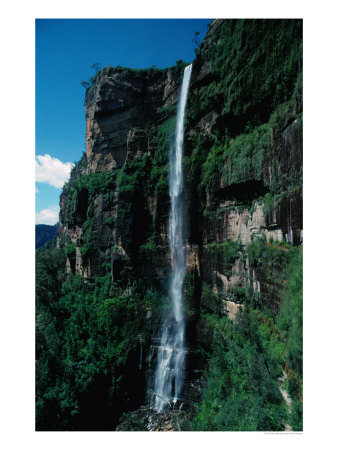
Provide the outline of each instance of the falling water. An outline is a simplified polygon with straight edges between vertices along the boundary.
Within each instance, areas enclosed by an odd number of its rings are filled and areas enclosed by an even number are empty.
[[[183,246],[183,204],[182,200],[183,182],[182,160],[183,154],[184,126],[184,116],[192,67],[191,64],[185,68],[178,106],[176,123],[175,140],[175,145],[170,147],[170,165],[169,188],[171,203],[169,222],[169,246],[171,254],[172,270],[169,286],[169,295],[171,302],[171,311],[167,316],[162,326],[160,343],[158,349],[154,391],[155,395],[155,401],[154,406],[156,410],[161,411],[170,403],[175,403],[181,394],[184,380],[185,358],[186,351],[185,346],[185,324],[182,303],[182,288],[185,270],[185,258]]]

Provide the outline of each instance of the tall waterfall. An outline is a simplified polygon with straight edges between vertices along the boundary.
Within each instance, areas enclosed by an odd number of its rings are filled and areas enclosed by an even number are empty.
[[[183,203],[182,199],[183,181],[182,163],[184,134],[184,117],[192,66],[185,67],[177,113],[175,137],[175,145],[170,147],[170,165],[169,188],[171,203],[169,222],[169,246],[171,254],[172,268],[169,286],[169,295],[171,303],[171,310],[164,321],[162,326],[160,344],[158,349],[154,391],[155,395],[155,410],[162,411],[171,401],[175,403],[180,396],[184,382],[185,362],[185,323],[182,302],[182,288],[185,271],[185,258],[183,246]]]

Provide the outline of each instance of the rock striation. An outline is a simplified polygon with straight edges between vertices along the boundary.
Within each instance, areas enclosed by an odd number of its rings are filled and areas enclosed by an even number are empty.
[[[173,105],[177,100],[179,86],[177,72],[169,69],[164,71],[150,70],[135,70],[106,67],[98,75],[96,80],[87,91],[85,99],[86,133],[86,156],[88,163],[88,171],[92,172],[109,170],[122,167],[134,158],[147,152],[153,152],[156,145],[155,130],[160,120],[161,110],[166,107]]]

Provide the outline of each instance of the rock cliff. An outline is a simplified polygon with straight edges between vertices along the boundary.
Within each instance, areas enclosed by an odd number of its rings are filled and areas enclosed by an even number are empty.
[[[181,68],[178,63],[177,67],[166,70],[135,70],[120,68],[104,68],[86,93],[85,102],[86,126],[86,152],[81,161],[74,170],[70,180],[61,197],[61,204],[59,236],[61,241],[72,245],[67,264],[69,270],[85,277],[99,276],[107,273],[107,263],[115,279],[123,277],[137,268],[141,251],[147,254],[154,248],[154,242],[148,242],[154,233],[152,225],[157,218],[157,258],[165,259],[167,250],[166,225],[162,216],[167,214],[165,207],[159,200],[161,196],[166,198],[166,157],[164,148],[169,130],[158,131],[166,116],[173,113],[173,107],[178,97]],[[165,269],[164,262],[153,268],[160,276]],[[155,159],[157,167],[151,163]]]
[[[208,339],[208,333],[199,314],[204,309],[233,317],[247,300],[267,305],[277,312],[280,308],[284,269],[288,262],[291,246],[302,244],[302,68],[301,55],[302,21],[255,20],[249,21],[213,20],[194,62],[188,103],[184,162],[186,218],[186,250],[188,265],[185,287],[188,340],[191,347]],[[169,202],[167,180],[167,153],[174,133],[175,110],[184,63],[179,61],[174,68],[141,70],[106,67],[98,75],[85,94],[86,152],[74,169],[60,199],[61,210],[57,245],[66,247],[68,271],[88,279],[109,274],[117,282],[127,287],[140,279],[151,289],[164,289],[170,262],[167,242]],[[188,364],[192,372],[199,365],[192,355]]]

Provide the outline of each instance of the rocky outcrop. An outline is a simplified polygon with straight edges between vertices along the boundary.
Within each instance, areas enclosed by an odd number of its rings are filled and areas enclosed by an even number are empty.
[[[157,70],[135,70],[106,67],[97,75],[97,79],[87,91],[85,102],[86,128],[86,153],[88,164],[88,171],[106,171],[115,168],[121,168],[125,163],[146,152],[153,153],[156,146],[156,127],[160,121],[160,109],[171,105],[177,100],[178,90],[178,84],[177,75],[174,70],[161,71]]]

